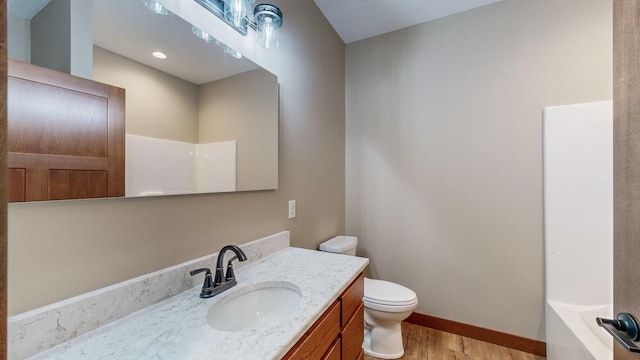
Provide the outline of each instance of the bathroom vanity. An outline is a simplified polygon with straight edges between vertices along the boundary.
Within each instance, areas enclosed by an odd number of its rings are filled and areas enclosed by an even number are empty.
[[[364,338],[364,307],[362,301],[364,293],[364,276],[360,274],[310,329],[305,334],[286,355],[283,359],[306,359],[349,360],[364,359],[362,345]]]
[[[9,321],[9,359],[104,359],[149,358],[186,359],[361,359],[363,335],[363,272],[369,259],[289,247],[289,232],[284,232],[263,239],[241,245],[249,260],[235,270],[238,285],[212,298],[205,299],[199,298],[202,276],[190,277],[188,271],[201,267],[213,267],[217,253],[66,301],[12,317]],[[231,324],[235,319],[244,318],[243,309],[250,313],[251,306],[238,308],[230,313],[214,313],[219,309],[248,293],[267,287],[285,288],[295,292],[300,299],[287,312],[263,321]],[[135,308],[136,304],[175,288],[177,292],[159,301],[149,300],[152,304]],[[219,315],[225,316],[229,322],[227,331],[219,330],[211,319]],[[128,308],[130,313],[114,321],[108,320],[123,308]],[[79,337],[89,324],[99,324]],[[174,285],[186,282],[186,289]],[[268,244],[274,239],[279,245]]]

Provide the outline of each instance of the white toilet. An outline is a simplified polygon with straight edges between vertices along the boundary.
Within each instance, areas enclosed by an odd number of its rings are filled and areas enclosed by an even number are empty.
[[[365,354],[382,359],[396,359],[405,355],[402,341],[401,324],[415,309],[418,303],[415,292],[403,286],[387,281],[364,278],[364,297],[365,339],[363,345]],[[348,255],[356,255],[357,237],[349,236],[337,236],[321,244],[319,249],[323,251]]]

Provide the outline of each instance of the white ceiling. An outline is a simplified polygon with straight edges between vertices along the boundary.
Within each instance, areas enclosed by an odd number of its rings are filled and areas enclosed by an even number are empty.
[[[313,0],[346,44],[407,27],[493,3],[502,0]]]

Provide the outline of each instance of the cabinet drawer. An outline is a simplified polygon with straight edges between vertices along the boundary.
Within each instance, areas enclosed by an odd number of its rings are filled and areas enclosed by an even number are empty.
[[[321,359],[337,338],[340,331],[340,304],[337,300],[331,306],[294,347],[285,355],[283,359]]]
[[[360,305],[357,309],[354,315],[342,329],[342,360],[355,360],[363,358],[363,351],[362,346],[364,339],[364,307],[361,302]]]
[[[341,327],[344,327],[345,325],[353,315],[358,308],[362,303],[362,299],[364,295],[364,277],[361,273],[343,293],[340,298],[341,298],[342,313],[341,322]]]
[[[322,359],[323,360],[341,360],[341,339],[339,338],[338,337],[334,343]]]

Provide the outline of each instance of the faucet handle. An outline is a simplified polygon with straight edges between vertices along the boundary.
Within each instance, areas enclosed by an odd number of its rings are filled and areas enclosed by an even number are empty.
[[[204,281],[200,295],[201,298],[208,298],[213,296],[213,289],[214,287],[210,269],[208,268],[202,268],[190,271],[190,275],[193,276],[203,272],[205,272],[205,276]]]
[[[223,268],[216,268],[215,275],[215,280],[213,284],[213,287],[217,287],[222,284],[224,283],[223,274]]]
[[[225,276],[225,281],[230,281],[234,279],[235,279],[234,271],[233,270],[232,261],[237,260],[238,260],[238,256],[233,256],[235,257],[230,258],[227,264],[227,268]]]
[[[190,271],[190,275],[193,276],[194,276],[200,273],[205,272],[206,272],[205,277],[206,275],[206,274],[210,274],[211,272],[209,268],[201,268],[199,269],[198,269]]]

